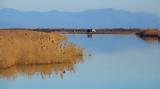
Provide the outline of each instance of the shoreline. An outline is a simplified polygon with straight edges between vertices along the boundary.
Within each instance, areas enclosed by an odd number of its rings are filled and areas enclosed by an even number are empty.
[[[143,37],[155,37],[160,38],[160,30],[152,28],[145,29],[137,28],[129,28],[131,29],[123,28],[105,28],[101,29],[103,28],[99,29],[98,28],[96,29],[89,29],[85,28],[87,29],[83,28],[84,29],[78,28],[73,29],[75,28],[68,29],[70,28],[52,28],[54,29],[50,28],[34,28],[36,29],[32,28],[34,29],[28,28],[3,28],[5,29],[0,28],[0,30],[23,30],[28,31],[26,30],[31,31],[44,32],[48,33],[50,32],[54,32],[62,34],[113,34],[128,35],[137,35]]]
[[[63,28],[52,28],[54,29],[48,28],[43,28],[45,29],[41,28],[34,28],[36,29],[27,28],[29,29],[25,28],[3,28],[5,29],[1,28],[0,29],[1,30],[29,30],[33,31],[48,32],[58,32],[64,34],[133,34],[144,31],[144,30],[148,30],[147,29],[143,29],[135,28],[131,29],[119,28],[114,28],[108,29],[110,28],[96,29],[89,29],[85,28],[87,29],[83,28],[84,29],[78,28],[73,29],[71,28],[72,29],[65,28],[67,29]]]

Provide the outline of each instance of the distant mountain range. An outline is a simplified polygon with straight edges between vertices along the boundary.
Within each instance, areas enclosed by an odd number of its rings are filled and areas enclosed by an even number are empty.
[[[13,9],[6,8],[4,9],[0,9],[0,28],[122,28],[160,28],[160,18],[157,16],[146,13],[140,12],[130,12],[122,10],[106,9],[91,10],[80,12],[70,12],[52,11],[44,12],[32,11],[28,12],[20,11]]]

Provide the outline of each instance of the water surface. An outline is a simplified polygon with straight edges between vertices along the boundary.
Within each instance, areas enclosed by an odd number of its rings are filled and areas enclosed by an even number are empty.
[[[87,35],[73,35],[69,34],[71,35],[66,35],[69,37],[69,41],[73,42],[85,49],[84,61],[69,68],[69,64],[64,65],[60,65],[48,66],[47,68],[42,66],[40,70],[38,71],[34,71],[34,73],[27,77],[27,73],[30,73],[30,70],[25,73],[19,73],[12,78],[7,79],[4,77],[0,77],[0,89],[36,89],[34,88],[41,89],[96,89],[160,89],[160,44],[157,42],[149,42],[139,38],[133,35],[95,35],[87,37]],[[46,73],[42,74],[41,75],[39,71],[46,71],[46,69],[50,70]],[[47,76],[51,71],[56,71]],[[57,71],[59,71],[58,73],[57,75]],[[41,76],[44,75],[44,77]],[[36,68],[38,67],[33,67]],[[23,70],[25,69],[20,69]]]

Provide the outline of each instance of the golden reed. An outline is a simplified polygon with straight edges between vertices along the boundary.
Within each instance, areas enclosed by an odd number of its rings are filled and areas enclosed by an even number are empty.
[[[57,33],[50,32],[50,33],[41,32],[25,30],[0,30],[0,69],[8,68],[12,66],[23,65],[37,65],[59,63],[68,63],[75,64],[78,62],[82,61],[83,51],[83,49],[74,44],[67,42],[67,38],[65,35]]]

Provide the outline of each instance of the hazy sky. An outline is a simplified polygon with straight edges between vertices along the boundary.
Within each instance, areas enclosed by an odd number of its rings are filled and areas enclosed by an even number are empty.
[[[66,11],[81,11],[91,9],[111,8],[126,10],[130,11],[139,12],[147,12],[160,16],[160,0],[0,0],[0,8],[12,8],[20,10],[31,11],[31,10],[41,11],[55,10]]]

